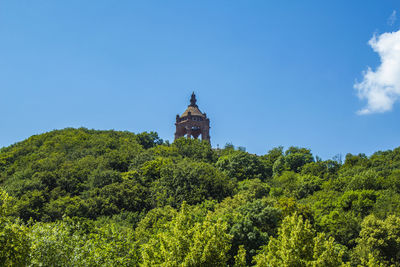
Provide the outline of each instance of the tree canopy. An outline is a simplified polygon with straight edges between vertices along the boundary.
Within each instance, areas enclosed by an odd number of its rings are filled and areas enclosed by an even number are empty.
[[[67,128],[33,136],[23,141],[0,149],[0,265],[7,266],[254,266],[400,266],[400,148],[377,152],[370,156],[347,154],[343,163],[338,156],[324,161],[311,153],[310,149],[298,147],[274,148],[262,155],[254,155],[229,143],[222,149],[213,149],[209,142],[192,139],[180,138],[171,143],[162,141],[156,132],[138,133]]]

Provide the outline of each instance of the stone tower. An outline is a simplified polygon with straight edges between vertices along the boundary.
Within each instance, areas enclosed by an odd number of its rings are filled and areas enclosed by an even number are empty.
[[[193,138],[197,139],[201,135],[202,140],[206,140],[210,143],[210,137],[209,132],[210,126],[210,122],[206,115],[206,113],[202,113],[199,109],[196,103],[196,97],[193,91],[190,101],[190,104],[183,114],[180,116],[176,114],[176,126],[175,139],[185,136],[188,138]]]

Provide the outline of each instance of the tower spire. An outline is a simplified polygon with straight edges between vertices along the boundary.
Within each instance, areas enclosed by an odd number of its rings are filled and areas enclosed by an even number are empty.
[[[190,105],[188,106],[197,107],[196,101],[197,102],[195,93],[193,91],[191,97],[190,101]]]

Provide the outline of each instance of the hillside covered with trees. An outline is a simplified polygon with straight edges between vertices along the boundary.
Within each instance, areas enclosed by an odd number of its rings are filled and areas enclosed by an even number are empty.
[[[343,163],[340,159],[323,161],[306,148],[291,147],[285,150],[281,147],[275,148],[261,156],[250,154],[229,144],[223,149],[212,149],[208,142],[191,139],[181,138],[171,144],[161,140],[155,132],[135,134],[127,132],[67,128],[38,135],[0,150],[0,266],[324,266],[400,266],[400,148],[377,152],[370,156],[347,154]]]

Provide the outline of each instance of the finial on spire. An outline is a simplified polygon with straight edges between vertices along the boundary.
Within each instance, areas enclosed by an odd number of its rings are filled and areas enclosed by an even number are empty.
[[[197,99],[196,101],[196,96],[194,92],[193,91],[191,97],[190,102],[190,106],[197,107],[196,103]]]

